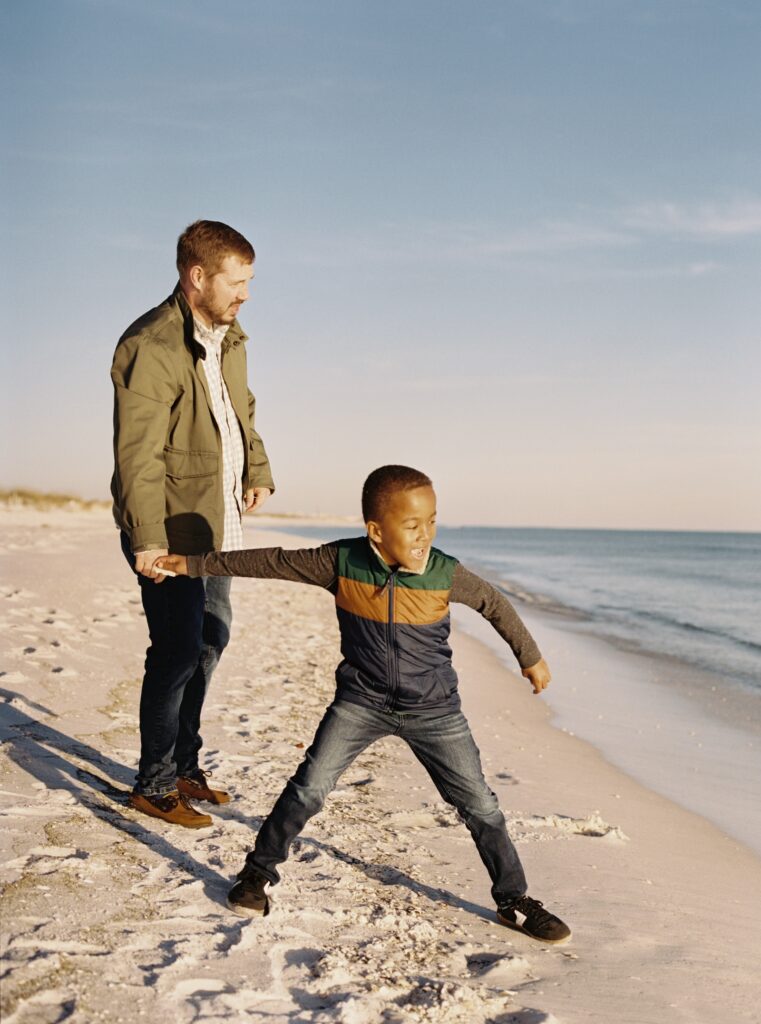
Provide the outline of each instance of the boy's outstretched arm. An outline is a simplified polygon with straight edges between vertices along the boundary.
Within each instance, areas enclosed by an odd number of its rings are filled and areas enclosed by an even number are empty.
[[[465,604],[477,611],[486,619],[509,645],[519,663],[523,674],[531,683],[536,695],[546,688],[551,678],[549,669],[529,631],[508,599],[492,585],[458,563],[455,569],[449,601]]]
[[[225,552],[211,552],[199,555],[167,555],[157,561],[158,566],[181,575],[188,575],[192,577],[209,576],[242,576],[286,580],[330,588],[336,578],[337,544],[326,544],[313,548],[296,549],[272,548],[259,548]]]

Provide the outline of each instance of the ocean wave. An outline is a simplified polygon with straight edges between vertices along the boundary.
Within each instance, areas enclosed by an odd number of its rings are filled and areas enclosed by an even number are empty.
[[[508,597],[517,600],[526,605],[536,609],[576,620],[588,620],[592,618],[588,611],[566,604],[554,598],[538,592],[530,591],[512,581],[501,580],[496,582],[497,588]]]
[[[734,635],[726,631],[708,626],[702,626],[692,622],[678,619],[656,612],[641,609],[629,608],[621,608],[625,615],[630,615],[636,618],[653,622],[680,630],[687,633],[693,633],[717,638],[731,643],[746,650],[761,653],[761,643]]]

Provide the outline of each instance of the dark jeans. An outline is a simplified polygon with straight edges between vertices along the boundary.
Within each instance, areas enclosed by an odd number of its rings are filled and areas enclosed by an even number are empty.
[[[253,851],[248,854],[246,861],[274,884],[280,881],[277,866],[286,860],[292,842],[300,833],[310,818],[318,812],[341,774],[365,748],[382,737],[396,735],[403,739],[428,772],[441,797],[457,810],[471,834],[492,881],[492,895],[497,903],[523,896],[526,891],[526,879],[516,850],[507,833],[505,822],[496,797],[484,780],[479,753],[464,715],[460,711],[439,717],[427,715],[379,711],[336,699],[328,708],[302,763],[288,783],[259,831]]]
[[[198,754],[202,746],[200,731],[201,712],[211,677],[229,640],[232,616],[229,577],[167,578],[160,585],[145,576],[137,575],[151,644],[147,649],[140,704],[141,753],[135,791],[148,795],[162,795],[175,789],[177,775],[186,775],[198,768]],[[135,560],[126,537],[122,533],[122,548],[133,569]]]

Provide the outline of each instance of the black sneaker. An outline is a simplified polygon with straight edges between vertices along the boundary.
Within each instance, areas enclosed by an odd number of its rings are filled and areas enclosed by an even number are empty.
[[[269,881],[247,863],[236,877],[236,881],[227,896],[227,906],[237,914],[244,917],[267,916],[270,911],[270,902],[264,890]]]
[[[571,930],[563,921],[546,910],[540,901],[525,895],[519,899],[497,906],[497,919],[504,925],[519,930],[532,937],[547,943],[563,943],[571,937]],[[519,913],[523,919],[521,923],[518,919]]]

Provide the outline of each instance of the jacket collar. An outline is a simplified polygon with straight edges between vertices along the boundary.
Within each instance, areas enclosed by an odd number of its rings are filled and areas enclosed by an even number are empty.
[[[170,298],[176,305],[182,317],[185,341],[195,358],[205,359],[205,348],[194,339],[194,325],[193,314],[186,297],[179,282],[178,282]],[[228,330],[222,345],[224,351],[231,347],[236,347],[249,339],[243,331],[236,318],[230,326]]]
[[[411,575],[423,576],[426,571],[430,559],[431,549],[429,549],[425,564],[421,570],[410,568],[400,565],[396,571],[402,572]],[[391,568],[382,557],[378,548],[368,536],[367,538],[368,543],[372,551],[382,566],[387,572],[391,573]]]

